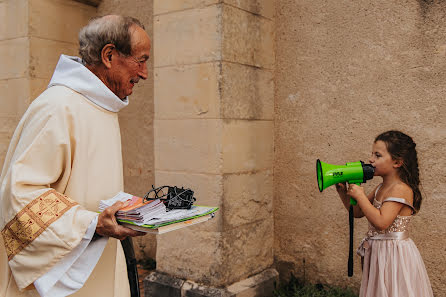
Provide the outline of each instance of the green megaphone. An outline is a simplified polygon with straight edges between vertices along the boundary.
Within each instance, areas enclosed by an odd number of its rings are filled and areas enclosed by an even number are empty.
[[[322,192],[326,188],[334,184],[346,182],[351,184],[355,184],[359,185],[373,178],[374,174],[374,167],[369,164],[365,164],[362,161],[346,163],[345,165],[334,165],[322,162],[318,159],[316,162],[317,179],[319,191]],[[350,205],[355,205],[358,203],[352,198],[350,198]]]

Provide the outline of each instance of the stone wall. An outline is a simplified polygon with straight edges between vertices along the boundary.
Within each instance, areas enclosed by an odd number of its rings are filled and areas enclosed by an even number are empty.
[[[443,240],[446,233],[446,215],[443,202],[446,194],[446,175],[444,170],[446,139],[446,87],[446,3],[439,1],[303,1],[277,0],[276,4],[275,141],[274,179],[275,183],[274,211],[275,225],[275,261],[279,272],[284,279],[292,273],[309,281],[359,287],[361,274],[360,259],[355,256],[355,274],[353,278],[347,278],[348,216],[333,187],[321,193],[317,190],[315,162],[318,158],[327,163],[338,164],[359,160],[368,161],[374,136],[389,129],[399,129],[411,135],[417,144],[424,198],[420,213],[414,218],[411,234],[424,259],[436,296],[446,296],[445,250]],[[367,228],[366,219],[356,220],[355,245],[359,244]],[[379,177],[364,185],[367,193],[381,181]]]

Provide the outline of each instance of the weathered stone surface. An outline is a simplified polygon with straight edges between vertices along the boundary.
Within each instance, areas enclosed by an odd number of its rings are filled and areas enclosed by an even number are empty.
[[[36,0],[29,0],[29,34],[34,37],[78,44],[78,30],[89,22],[87,21],[96,15],[96,9],[94,7],[73,1]]]
[[[185,281],[185,282],[182,287],[182,293],[184,297],[233,297],[234,295],[230,293],[224,288],[218,288],[206,286],[201,285],[191,281]]]
[[[226,120],[223,125],[222,146],[222,158],[223,162],[222,173],[229,173],[249,172],[259,170],[270,169],[273,165],[273,121],[258,121],[236,120]]]
[[[161,14],[189,9],[194,8],[203,8],[207,6],[221,2],[221,0],[171,0],[167,1],[163,0],[154,0],[154,16]]]
[[[156,117],[159,119],[166,119],[219,118],[220,114],[220,93],[219,89],[220,85],[221,67],[221,63],[206,63],[200,64],[157,68],[155,71],[155,87],[154,91]]]
[[[15,129],[20,120],[20,117],[14,116],[0,116],[0,161],[1,167],[3,167],[3,163],[7,153],[9,146],[9,144]]]
[[[220,139],[223,124],[221,120],[161,120],[155,119],[155,126],[154,130],[155,140],[155,170],[162,170],[201,173],[212,173],[216,174],[221,172],[221,158],[222,152]]]
[[[145,296],[150,297],[178,296],[178,291],[180,291],[182,297],[268,297],[272,295],[278,280],[278,272],[274,269],[267,269],[259,273],[254,275],[244,280],[225,287],[218,288],[199,284],[189,280],[183,280],[183,279],[157,272],[150,273],[144,280],[144,287],[148,289],[150,293],[146,293]]]
[[[272,120],[274,116],[274,86],[273,71],[234,63],[230,63],[222,62],[221,103],[221,114],[223,119],[241,119]]]
[[[50,78],[40,79],[42,78],[31,78],[30,80],[29,78],[30,91],[28,99],[28,100],[23,99],[25,100],[23,104],[27,104],[31,102],[36,98],[44,91],[46,90],[50,81]]]
[[[2,24],[0,27],[0,40],[12,39],[15,38],[26,37],[28,34],[28,0],[10,0],[6,1],[0,1],[0,20],[2,20]]]
[[[221,248],[221,232],[197,232],[197,229],[208,222],[163,234],[158,235],[157,250],[157,271],[167,273],[170,275],[183,279],[190,279],[203,284],[217,286],[225,283],[226,269],[230,267],[225,264],[222,259],[223,255],[226,251]]]
[[[134,237],[133,240],[135,255],[137,260],[147,261],[149,258],[155,261],[156,257],[157,239],[155,234],[146,234],[146,235],[138,237]]]
[[[223,203],[224,207],[220,211],[224,218],[224,229],[228,230],[242,225],[260,220],[264,220],[272,217],[273,195],[273,179],[272,170],[266,170],[253,173],[243,174],[225,174],[223,180],[224,186]]]
[[[21,117],[28,107],[27,100],[29,97],[29,92],[30,92],[27,78],[20,78],[18,79],[12,79],[0,80],[0,107],[1,105],[0,113],[0,117],[10,117],[12,116]]]
[[[259,220],[253,223],[242,225],[226,231],[222,233],[222,246],[224,267],[221,268],[222,278],[224,284],[230,284],[244,279],[254,274],[259,273],[273,265],[273,246],[274,234],[272,231],[273,227],[273,217],[263,220]]]
[[[221,59],[221,43],[222,39],[221,30],[221,7],[218,5],[197,9],[188,10],[164,15],[156,16],[154,20],[154,33],[155,31],[154,41],[155,67],[178,65],[199,63],[203,63]]]
[[[75,44],[44,39],[31,37],[30,40],[30,62],[29,69],[30,77],[33,78],[50,79],[54,71],[56,65],[59,59],[61,54],[76,56],[79,47]]]
[[[260,17],[228,5],[223,5],[223,31],[222,56],[223,60],[243,64],[270,69],[274,69],[274,23],[270,20]]]
[[[223,0],[223,2],[250,12],[254,14],[257,14],[265,17],[270,19],[274,18],[275,6],[275,2],[270,0]]]
[[[227,287],[227,291],[232,294],[236,297],[267,297],[272,296],[275,288],[278,281],[278,272],[274,269],[266,269],[260,273],[239,282],[233,284]]]
[[[348,242],[348,228],[347,213],[341,204],[335,190],[331,187],[318,194],[316,183],[315,162],[317,158],[329,163],[338,164],[359,160],[368,161],[374,137],[387,130],[398,129],[412,136],[417,144],[418,156],[425,200],[419,213],[412,222],[411,235],[419,249],[427,268],[435,296],[446,295],[444,267],[446,259],[438,256],[438,251],[445,249],[439,239],[445,231],[446,219],[442,202],[446,196],[445,174],[440,164],[444,163],[446,122],[445,86],[446,74],[444,65],[446,37],[445,3],[430,1],[388,1],[344,3],[319,1],[314,2],[282,0],[276,2],[277,15],[276,20],[275,121],[274,211],[275,223],[275,255],[277,263],[288,263],[287,271],[302,277],[305,270],[307,281],[328,283],[359,288],[361,275],[360,260],[355,256],[354,278],[346,277]],[[367,229],[367,221],[363,219],[355,221],[355,246],[359,243]],[[368,194],[381,181],[379,177],[363,185]]]
[[[144,293],[146,297],[162,297],[160,296],[182,297],[181,290],[184,280],[176,278],[157,272],[151,272],[144,280]]]
[[[6,79],[21,78],[26,77],[29,72],[29,64],[28,60],[29,46],[29,39],[25,37],[21,38],[18,38],[0,41],[0,65],[2,65],[0,68],[0,80]]]

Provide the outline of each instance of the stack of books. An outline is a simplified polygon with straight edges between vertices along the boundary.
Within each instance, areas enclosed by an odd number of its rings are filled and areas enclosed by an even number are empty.
[[[150,201],[145,201],[141,198],[124,192],[120,192],[111,199],[100,201],[99,212],[119,201],[125,202],[128,204],[116,213],[116,217],[119,223],[129,228],[143,232],[160,234],[188,226],[206,221],[213,217],[219,207],[213,207],[193,205],[190,209],[179,209],[167,210],[163,202],[158,199]]]

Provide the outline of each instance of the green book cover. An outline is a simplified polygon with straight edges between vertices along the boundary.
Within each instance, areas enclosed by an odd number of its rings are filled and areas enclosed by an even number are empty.
[[[197,206],[193,206],[193,208],[205,208],[203,211],[198,213],[191,211],[192,213],[190,216],[186,216],[179,219],[174,220],[151,225],[145,224],[140,225],[128,220],[121,219],[117,220],[120,222],[129,224],[150,229],[156,229],[160,227],[185,221],[205,216],[209,214],[213,214],[220,208],[216,207],[211,207],[203,206],[195,205]]]

